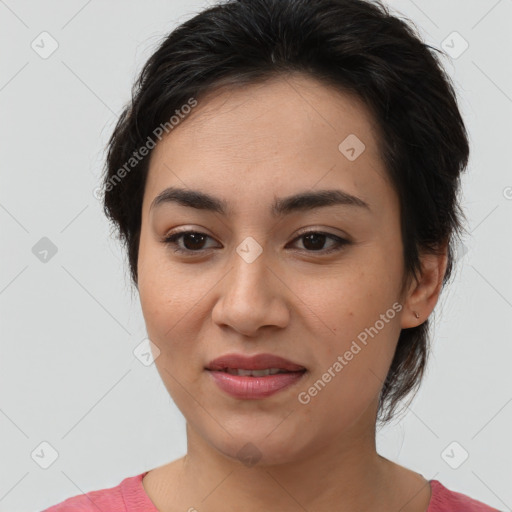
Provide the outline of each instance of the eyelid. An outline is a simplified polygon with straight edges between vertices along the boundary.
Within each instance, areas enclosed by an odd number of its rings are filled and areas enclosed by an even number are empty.
[[[292,240],[293,241],[298,237],[305,234],[311,233],[316,233],[323,234],[339,238],[344,239],[350,243],[351,239],[349,235],[343,232],[340,234],[333,233],[323,230],[327,228],[324,228],[316,226],[307,226],[302,228],[297,232]],[[185,228],[176,228],[176,230],[171,230],[166,233],[160,240],[163,241],[171,236],[187,233],[195,233],[205,235],[211,238],[215,238],[202,230],[205,228],[194,229],[194,228],[183,227]]]
[[[325,229],[332,229],[330,228],[324,228],[316,226],[309,226],[300,229],[295,236],[294,240],[299,236],[310,233],[311,232],[315,233],[319,233],[335,237],[346,240],[348,242],[352,241],[347,233],[342,232],[339,234],[332,233],[328,231],[325,231]]]

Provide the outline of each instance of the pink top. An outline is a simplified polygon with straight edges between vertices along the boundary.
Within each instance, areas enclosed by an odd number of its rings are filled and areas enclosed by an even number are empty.
[[[122,512],[159,512],[146,493],[142,484],[142,480],[148,471],[138,475],[125,478],[118,486],[101,490],[93,491],[69,498],[62,502],[44,510],[41,512],[98,512],[98,510]],[[430,502],[426,512],[499,512],[498,510],[460,493],[451,491],[446,488],[437,480],[429,480],[432,492]]]

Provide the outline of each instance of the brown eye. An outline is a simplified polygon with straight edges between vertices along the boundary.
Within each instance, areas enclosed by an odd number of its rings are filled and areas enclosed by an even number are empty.
[[[163,243],[175,247],[174,251],[179,253],[200,252],[205,250],[204,245],[205,240],[210,237],[204,233],[193,231],[183,231],[181,232],[175,233],[167,237],[163,241]],[[176,241],[183,238],[183,246]]]
[[[330,234],[317,231],[309,231],[302,234],[293,241],[303,239],[304,252],[327,254],[340,250],[346,245],[350,244],[349,241],[335,235]],[[176,253],[188,254],[199,253],[211,248],[204,247],[205,241],[211,237],[205,233],[193,231],[182,231],[170,235],[163,239],[163,243],[174,247],[173,251]],[[330,248],[324,249],[325,242],[330,239],[333,243]],[[181,239],[182,243],[177,242]]]
[[[301,234],[295,241],[303,239],[303,245],[307,252],[319,252],[323,254],[327,254],[339,250],[344,246],[350,243],[350,242],[338,236],[317,231],[310,231]],[[331,239],[334,243],[329,249],[322,249],[327,239]]]

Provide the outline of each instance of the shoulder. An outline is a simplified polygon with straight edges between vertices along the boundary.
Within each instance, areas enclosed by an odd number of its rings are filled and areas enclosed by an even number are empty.
[[[464,494],[457,492],[448,489],[435,479],[430,481],[432,491],[430,503],[427,512],[500,512],[499,510],[491,507]]]
[[[125,478],[118,485],[104,489],[96,490],[70,497],[61,502],[42,511],[43,512],[98,512],[98,510],[116,510],[116,512],[127,512],[135,509],[128,508],[126,499],[132,497],[142,488],[140,483],[145,473],[137,475]]]

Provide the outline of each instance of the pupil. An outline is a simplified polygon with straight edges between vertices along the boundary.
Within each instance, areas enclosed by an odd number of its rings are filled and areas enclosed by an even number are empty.
[[[195,243],[200,245],[200,243],[198,240],[199,238],[203,238],[203,243],[204,241],[204,235],[203,235],[196,233],[189,233],[184,236],[184,244],[187,249],[192,249],[190,250],[196,249],[200,249],[201,247],[194,246],[194,240],[195,238]],[[186,244],[188,238],[189,239],[192,238],[192,247],[189,247],[190,244]]]
[[[321,249],[325,242],[326,235],[320,234],[309,234],[304,237],[305,241],[308,240],[313,240],[313,249]],[[307,249],[307,245],[305,242],[304,245]]]

